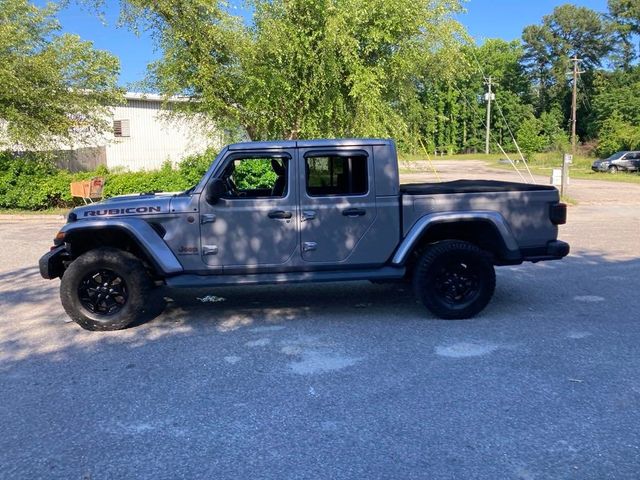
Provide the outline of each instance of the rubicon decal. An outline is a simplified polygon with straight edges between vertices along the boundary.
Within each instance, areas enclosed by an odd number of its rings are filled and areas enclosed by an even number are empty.
[[[125,214],[136,214],[153,213],[157,213],[161,212],[161,207],[157,206],[143,206],[139,207],[117,208],[108,209],[94,210],[84,211],[84,217],[93,216],[122,215]]]

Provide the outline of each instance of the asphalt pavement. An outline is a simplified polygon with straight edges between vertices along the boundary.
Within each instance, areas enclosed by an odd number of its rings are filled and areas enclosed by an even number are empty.
[[[175,296],[165,312],[147,324],[120,332],[87,333],[66,318],[58,299],[59,282],[40,279],[36,266],[38,257],[47,250],[62,219],[54,217],[0,217],[0,479],[196,479],[638,479],[640,465],[640,185],[575,182],[573,196],[585,199],[569,209],[569,222],[559,236],[572,244],[572,256],[562,261],[499,268],[495,298],[480,316],[466,321],[435,320],[416,302],[407,286],[357,283],[229,288],[187,291]]]

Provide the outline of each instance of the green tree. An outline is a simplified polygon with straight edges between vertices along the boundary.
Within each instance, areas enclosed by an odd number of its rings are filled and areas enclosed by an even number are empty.
[[[77,35],[59,34],[60,26],[55,18],[56,8],[52,3],[41,9],[24,0],[0,0],[0,149],[17,148],[50,147],[62,141],[77,142],[100,133],[110,127],[105,116],[107,105],[111,105],[120,100],[121,94],[116,85],[119,66],[117,58],[107,52],[95,50],[90,42],[83,42]]]
[[[597,150],[598,154],[605,157],[621,150],[635,150],[640,148],[640,128],[625,121],[620,113],[614,112],[612,115],[602,122],[600,133],[599,142]]]
[[[458,0],[252,0],[253,18],[249,25],[230,14],[224,1],[194,0],[130,0],[124,3],[126,20],[151,31],[159,41],[162,57],[150,67],[149,87],[166,95],[186,95],[199,101],[181,104],[185,109],[202,112],[222,125],[241,125],[252,139],[346,136],[393,136],[408,144],[421,129],[416,123],[424,119],[420,111],[420,98],[432,77],[452,78],[456,67],[456,54],[464,35],[463,27],[451,17],[462,9]]]
[[[636,0],[608,0],[608,8],[611,15],[614,20],[621,24],[628,25],[633,32],[640,35],[640,3]]]
[[[456,104],[458,113],[455,120],[460,124],[457,129],[459,146],[466,151],[476,151],[484,147],[485,135],[485,114],[486,103],[482,100],[486,91],[485,79],[492,76],[493,90],[496,96],[491,120],[492,128],[492,140],[497,142],[507,149],[516,149],[511,135],[516,133],[521,122],[531,114],[531,108],[527,105],[529,101],[529,83],[521,64],[523,49],[518,41],[507,42],[499,39],[489,39],[480,46],[470,45],[464,48],[457,77],[453,84],[458,95],[452,99]]]
[[[609,15],[611,22],[611,29],[616,39],[616,46],[613,58],[614,64],[626,70],[630,69],[634,60],[637,57],[636,46],[633,41],[633,36],[640,34],[640,3],[636,0],[608,0]]]
[[[600,67],[613,48],[610,30],[606,22],[600,14],[588,8],[567,4],[555,8],[551,14],[544,16],[540,25],[525,26],[522,37],[525,51],[523,61],[533,83],[537,96],[537,114],[550,110],[554,106],[564,108],[566,115],[568,111],[568,73],[571,69],[571,57],[576,56],[581,59],[581,69],[590,72]],[[590,85],[590,78],[588,72],[583,78],[588,91]]]
[[[636,67],[629,71],[619,70],[611,72],[599,72],[595,80],[595,90],[592,99],[593,122],[591,127],[593,137],[600,137],[601,143],[599,151],[609,151],[608,143],[614,138],[620,139],[621,135],[611,132],[619,132],[625,129],[628,134],[631,130],[617,127],[623,123],[627,125],[640,125],[640,67]],[[640,132],[635,129],[636,135]],[[626,133],[623,137],[629,137]]]
[[[532,115],[523,121],[517,133],[517,140],[524,155],[527,160],[533,160],[534,154],[541,151],[545,145],[545,139],[542,133],[542,122]]]

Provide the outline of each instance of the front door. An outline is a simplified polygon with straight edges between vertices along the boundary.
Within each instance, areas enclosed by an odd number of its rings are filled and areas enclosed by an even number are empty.
[[[301,253],[304,263],[340,265],[340,263],[352,265],[366,263],[365,256],[354,255],[360,241],[376,219],[376,203],[373,178],[373,159],[370,147],[345,148],[337,147],[330,149],[320,149],[308,148],[300,150],[298,160],[302,174],[299,180],[301,240]]]
[[[294,158],[295,149],[278,151],[230,153],[214,176],[223,180],[227,193],[214,205],[209,204],[203,194],[200,203],[202,254],[204,262],[213,267],[223,266],[224,271],[250,271],[265,267],[283,266],[290,262],[298,248],[297,217],[297,197],[295,185],[292,181],[296,174]]]

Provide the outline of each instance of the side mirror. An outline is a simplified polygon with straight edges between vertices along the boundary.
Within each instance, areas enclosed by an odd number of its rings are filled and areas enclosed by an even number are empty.
[[[207,186],[205,198],[208,204],[214,205],[218,203],[219,199],[229,192],[225,183],[222,179],[218,178],[213,178]]]

